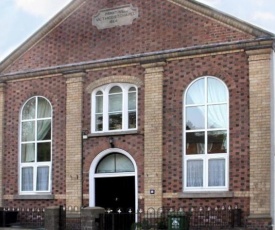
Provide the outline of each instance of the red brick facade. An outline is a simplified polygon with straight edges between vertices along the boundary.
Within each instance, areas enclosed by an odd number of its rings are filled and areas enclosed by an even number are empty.
[[[143,83],[138,88],[138,128],[136,133],[123,133],[113,136],[115,147],[128,152],[136,162],[138,170],[138,207],[144,208],[144,184],[146,177],[144,173],[144,119],[145,106],[144,63],[165,61],[163,76],[163,121],[162,202],[164,207],[196,207],[232,205],[243,209],[244,222],[250,215],[250,143],[249,78],[249,66],[247,50],[251,49],[272,48],[272,40],[269,34],[216,13],[216,18],[210,18],[209,9],[198,6],[200,10],[196,12],[189,4],[196,6],[193,1],[176,1],[154,0],[146,1],[90,0],[86,1],[76,0],[28,41],[12,56],[0,64],[0,80],[5,83],[4,93],[5,103],[3,136],[4,140],[3,147],[3,206],[49,206],[66,204],[66,112],[67,94],[65,73],[84,71],[83,96],[82,130],[90,137],[83,141],[83,154],[82,201],[84,206],[89,206],[89,171],[94,158],[100,153],[110,147],[108,134],[101,136],[91,135],[91,94],[85,90],[97,80],[113,76],[119,80],[121,76],[134,76]],[[214,76],[225,82],[229,91],[230,126],[229,177],[229,189],[226,196],[208,197],[184,197],[183,184],[183,95],[190,82],[201,76]],[[18,189],[18,168],[20,111],[24,103],[32,96],[44,96],[51,102],[53,110],[52,177],[52,194],[54,198],[49,200],[21,198]],[[99,30],[91,24],[92,17],[100,10],[130,3],[139,9],[139,16],[131,25]],[[270,218],[263,218],[258,225],[264,229],[270,225]],[[251,225],[256,226],[255,220],[251,220]]]

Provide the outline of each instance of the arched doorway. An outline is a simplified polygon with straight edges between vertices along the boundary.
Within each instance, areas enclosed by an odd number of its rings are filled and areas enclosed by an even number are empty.
[[[129,208],[134,212],[137,208],[137,169],[136,164],[134,160],[130,154],[125,151],[121,149],[115,148],[111,148],[100,153],[94,160],[91,165],[90,170],[89,176],[90,180],[90,187],[89,196],[90,200],[89,205],[91,207],[98,206],[115,211],[119,209],[125,213]]]

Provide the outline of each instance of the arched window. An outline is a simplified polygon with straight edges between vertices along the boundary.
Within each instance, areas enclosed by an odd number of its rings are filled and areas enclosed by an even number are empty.
[[[48,100],[42,97],[36,97],[31,98],[26,102],[21,111],[20,140],[20,192],[23,194],[35,194],[41,192],[49,192],[51,187],[51,165],[52,159],[51,155],[52,133],[52,110],[51,105]]]
[[[122,83],[118,84],[109,84],[98,88],[93,91],[92,96],[92,132],[103,132],[118,131],[135,130],[137,127],[137,87],[131,84]]]
[[[114,173],[129,172],[133,172],[135,171],[134,166],[130,159],[124,155],[119,153],[113,153],[104,157],[99,163],[96,169],[96,173]]]
[[[209,76],[204,76],[192,82],[187,89],[184,96],[184,158],[184,191],[223,190],[228,190],[228,145],[229,134],[228,127],[229,120],[228,101],[229,99],[227,86],[222,81],[217,78]]]

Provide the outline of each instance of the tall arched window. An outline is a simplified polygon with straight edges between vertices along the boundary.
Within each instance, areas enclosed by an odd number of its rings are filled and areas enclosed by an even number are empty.
[[[228,190],[228,146],[229,132],[228,128],[229,118],[229,101],[228,103],[229,98],[227,86],[220,79],[210,76],[204,76],[192,82],[187,89],[184,96],[184,150],[184,191],[199,191],[224,190]]]
[[[51,188],[51,165],[52,159],[51,155],[52,135],[52,110],[51,105],[47,99],[37,96],[29,99],[24,105],[21,112],[20,141],[20,192],[23,194],[35,194],[41,192],[49,192]]]
[[[118,84],[111,84],[105,85],[94,90],[92,94],[92,132],[103,132],[118,131],[135,130],[137,127],[137,87],[131,84],[122,83]]]

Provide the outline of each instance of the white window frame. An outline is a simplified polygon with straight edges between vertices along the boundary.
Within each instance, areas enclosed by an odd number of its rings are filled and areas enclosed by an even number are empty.
[[[92,93],[91,98],[92,104],[91,108],[92,112],[91,121],[91,133],[98,133],[113,132],[126,131],[137,130],[138,124],[138,89],[136,85],[125,83],[113,83],[105,85],[104,85],[95,89]],[[109,130],[109,123],[108,118],[109,112],[109,91],[116,86],[117,86],[121,88],[122,92],[122,128],[120,129],[113,130]],[[131,88],[134,87],[136,91],[136,123],[135,128],[128,128],[128,97],[129,89]],[[96,128],[96,95],[100,90],[103,94],[103,130],[101,131],[97,131]]]
[[[30,98],[24,103],[24,104],[21,109],[20,116],[19,142],[19,153],[20,151],[19,158],[19,194],[24,195],[29,195],[50,194],[52,189],[52,118],[53,114],[52,106],[48,99],[42,96],[35,96]],[[33,162],[22,162],[21,157],[22,159],[22,148],[21,148],[23,143],[34,143],[35,145],[35,159],[37,159],[37,145],[39,143],[44,143],[42,142],[49,143],[50,141],[50,150],[51,148],[50,158],[51,160],[46,162],[37,162],[37,160]],[[45,120],[48,119],[51,121],[51,139],[45,141],[41,140],[37,141],[37,121],[41,120]],[[37,171],[39,167],[43,167],[44,166],[49,167],[48,184],[48,189],[46,190],[36,190],[37,186]],[[27,121],[34,121],[35,123],[35,141],[26,142],[22,141],[22,123]],[[33,168],[33,190],[31,191],[22,191],[22,169],[25,168],[31,168],[29,167]],[[37,112],[38,98],[42,98],[46,100],[49,104],[51,108],[51,113],[50,117],[46,118],[37,118]],[[23,114],[22,114],[25,106],[29,101],[33,99],[34,97],[36,101],[35,115],[35,119],[27,119],[23,120]]]
[[[183,110],[184,117],[183,120],[183,186],[183,192],[200,192],[223,191],[228,191],[229,187],[229,142],[230,144],[229,137],[229,93],[228,88],[224,82],[217,77],[209,76],[205,76],[198,78],[190,83],[186,90],[184,94],[183,101],[184,101]],[[212,78],[222,83],[227,90],[226,95],[227,93],[227,101],[224,102],[224,104],[227,104],[227,126],[226,130],[222,129],[222,130],[227,131],[227,153],[203,154],[194,154],[186,155],[186,133],[189,131],[186,131],[186,119],[187,117],[186,112],[188,107],[195,106],[203,106],[207,109],[207,106],[210,105],[221,104],[219,103],[209,103],[205,101],[203,104],[186,105],[186,97],[189,89],[193,84],[202,79],[204,79],[206,83],[205,86],[205,98],[207,98],[207,78]],[[221,159],[225,160],[225,186],[208,186],[208,165],[210,159]],[[188,160],[203,160],[203,187],[187,187],[187,164]],[[203,132],[207,133],[207,131],[220,131],[221,129],[209,129],[206,124],[207,119],[207,115],[205,115],[205,129],[196,129],[195,132]],[[205,135],[205,144],[208,140],[208,135]],[[208,114],[206,109],[204,114]]]
[[[89,207],[94,207],[95,205],[95,179],[98,178],[104,178],[119,177],[134,176],[135,178],[135,206],[137,211],[138,209],[138,168],[136,162],[133,157],[129,153],[124,150],[117,148],[111,148],[103,151],[97,155],[91,164],[89,171]],[[100,161],[106,156],[114,152],[119,153],[125,155],[132,163],[134,167],[134,171],[132,172],[127,172],[107,173],[96,173],[96,169]]]

